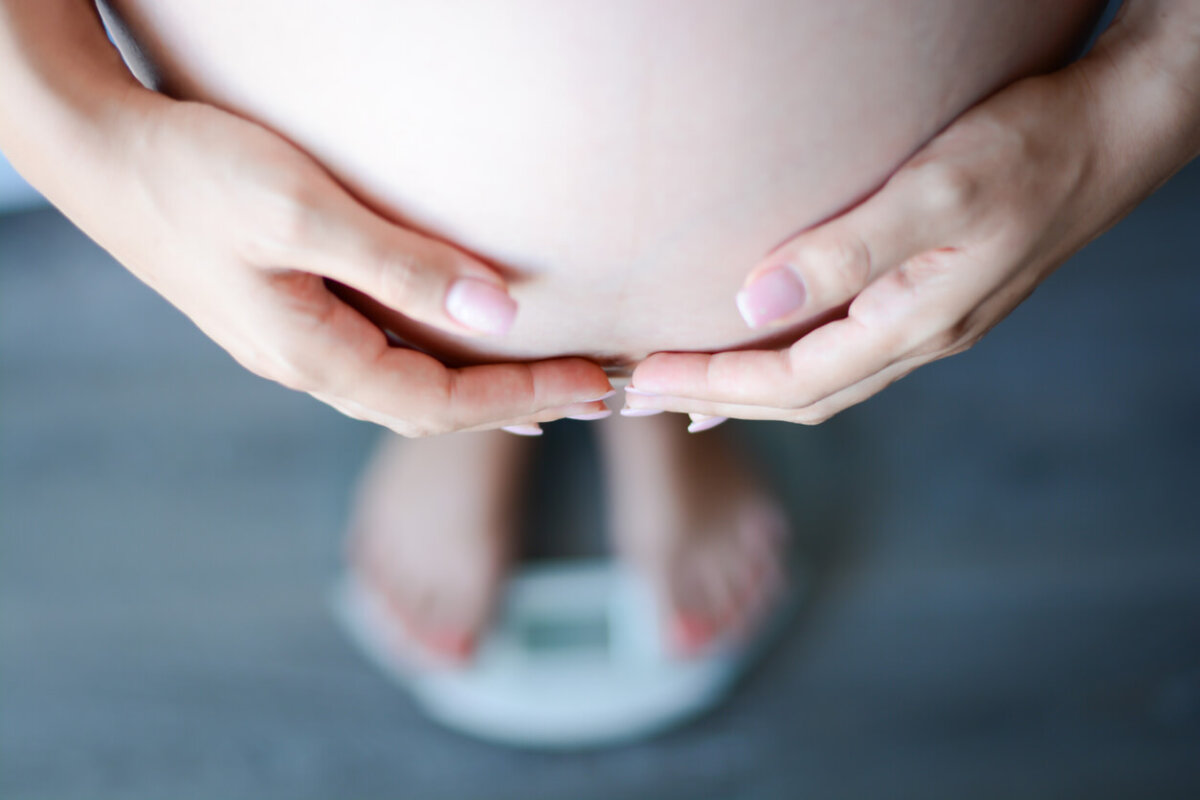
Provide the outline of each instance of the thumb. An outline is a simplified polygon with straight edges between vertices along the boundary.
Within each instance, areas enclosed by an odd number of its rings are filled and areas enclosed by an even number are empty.
[[[411,318],[454,333],[498,336],[508,332],[515,318],[518,304],[508,295],[506,283],[497,272],[458,249],[389,222],[347,195],[326,205],[308,221],[287,266],[325,276],[346,285]]]
[[[854,297],[883,272],[932,246],[931,221],[920,204],[913,202],[909,181],[894,178],[875,193],[853,208],[786,241],[777,247],[751,271],[736,298],[738,310],[750,328],[792,323],[803,317],[810,317],[841,305]]]

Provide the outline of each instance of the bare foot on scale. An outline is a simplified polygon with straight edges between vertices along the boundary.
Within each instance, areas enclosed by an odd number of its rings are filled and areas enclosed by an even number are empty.
[[[660,598],[674,649],[681,655],[698,654],[716,642],[743,634],[761,620],[782,589],[787,522],[781,506],[723,430],[692,434],[686,431],[686,418],[666,413],[643,418],[613,418],[598,425],[609,486],[614,540],[619,551],[650,579]]]
[[[395,633],[401,642],[416,643],[420,654],[440,663],[462,663],[469,659],[481,634],[489,622],[501,580],[505,578],[512,551],[518,510],[519,482],[525,474],[531,441],[507,433],[493,431],[408,440],[390,434],[380,443],[359,484],[350,527],[350,563],[375,597],[382,599],[399,628]]]

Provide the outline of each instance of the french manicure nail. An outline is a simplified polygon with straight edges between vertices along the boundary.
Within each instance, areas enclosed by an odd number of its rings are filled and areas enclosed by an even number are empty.
[[[516,435],[533,437],[542,435],[543,431],[539,425],[535,424],[518,425],[506,426],[501,429]]]
[[[597,397],[589,398],[582,402],[597,402],[606,400],[612,397],[616,394],[616,389],[611,389],[603,394]]]
[[[612,415],[612,410],[603,410],[589,413],[569,416],[567,418],[580,421],[591,421],[603,419]]]
[[[654,415],[663,413],[664,409],[642,408],[624,408],[620,410],[620,416],[631,417],[641,417]]]
[[[654,393],[650,392],[631,386],[626,386],[624,390],[627,394],[632,394],[637,396],[652,397],[658,396]]]
[[[795,270],[785,264],[766,271],[738,293],[736,299],[737,308],[749,327],[756,328],[786,317],[801,308],[806,298],[806,291],[802,280]]]
[[[445,306],[447,313],[458,322],[471,329],[485,334],[502,335],[510,329],[516,316],[517,305],[505,291],[493,284],[473,278],[461,278],[452,285],[446,297]]]
[[[711,429],[725,422],[729,418],[722,416],[698,414],[689,414],[691,421],[686,430],[690,433],[697,433]]]

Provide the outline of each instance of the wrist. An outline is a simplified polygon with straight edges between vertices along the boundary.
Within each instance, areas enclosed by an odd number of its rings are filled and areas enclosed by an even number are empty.
[[[17,170],[56,204],[68,202],[95,165],[108,158],[130,112],[137,109],[139,94],[153,94],[141,87],[107,39],[93,7],[78,0],[42,0],[37,3],[0,3],[3,20],[0,32],[0,70],[4,77],[0,100],[0,147]]]
[[[1127,0],[1120,14],[1089,55],[1076,65],[1091,93],[1095,112],[1093,121],[1121,151],[1113,155],[1131,157],[1136,150],[1147,163],[1143,167],[1158,178],[1156,186],[1193,158],[1200,156],[1200,45],[1200,0]]]

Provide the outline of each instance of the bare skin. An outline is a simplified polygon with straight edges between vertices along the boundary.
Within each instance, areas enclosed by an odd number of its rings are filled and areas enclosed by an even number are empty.
[[[598,425],[609,488],[613,539],[618,551],[649,579],[657,589],[673,644],[683,655],[701,652],[714,640],[741,633],[752,627],[782,585],[782,551],[786,543],[787,521],[782,508],[726,430],[698,436],[689,434],[673,414],[634,419],[614,419]]]
[[[731,440],[719,433],[692,437],[672,414],[639,419],[610,418],[597,426],[609,493],[613,540],[618,551],[657,588],[672,648],[681,655],[700,654],[713,641],[749,629],[781,586],[780,554],[787,535],[783,511]],[[398,635],[441,662],[457,663],[469,657],[487,624],[520,529],[521,513],[515,502],[534,442],[494,431],[409,441],[387,435],[361,478],[351,529],[350,558],[358,573],[391,609]]]
[[[350,14],[327,2],[213,0],[203,4],[112,1],[167,95],[220,107],[286,136],[380,216],[477,257],[503,279],[519,310],[504,335],[468,337],[402,310],[389,312],[386,296],[355,301],[371,318],[445,362],[464,364],[575,355],[630,368],[653,351],[722,351],[795,337],[796,330],[751,331],[732,302],[747,269],[782,241],[853,203],[880,185],[903,160],[967,107],[1020,76],[1051,69],[1069,55],[1095,13],[1096,0],[988,2],[984,0],[786,0],[565,3],[548,0],[359,3]]]
[[[535,0],[444,9],[436,4],[369,4],[349,15],[287,3],[176,5],[115,1],[170,95],[210,103],[267,125],[318,159],[351,193],[385,218],[476,255],[502,277],[521,311],[501,336],[468,338],[391,309],[367,290],[339,294],[383,328],[451,365],[573,354],[626,371],[651,352],[779,345],[797,330],[748,331],[731,300],[745,269],[780,241],[852,202],[879,184],[904,157],[972,102],[1018,75],[1051,67],[1063,57],[1093,11],[1092,0],[998,7],[980,0],[814,2],[565,4]],[[689,438],[679,417],[609,420],[600,424],[617,546],[656,586],[677,645],[689,652],[751,623],[776,585],[784,522],[764,486],[720,435]],[[360,570],[393,602],[398,624],[442,657],[462,657],[485,625],[517,524],[511,496],[522,444],[475,436],[409,444],[387,441],[365,476],[356,516]],[[312,59],[311,53],[352,42],[352,57]]]
[[[350,561],[376,594],[385,599],[398,627],[396,633],[443,660],[458,661],[468,656],[491,614],[493,600],[510,558],[520,514],[515,504],[533,441],[501,432],[487,432],[411,440],[387,434],[362,475],[350,527]]]
[[[359,289],[354,308],[450,365],[578,354],[601,364],[629,367],[653,351],[720,351],[795,337],[797,330],[748,331],[731,300],[747,266],[786,238],[859,200],[963,109],[1012,80],[1060,64],[1094,12],[1095,2],[993,4],[977,0],[814,2],[561,4],[539,0],[447,10],[439,3],[368,3],[349,16],[317,4],[116,2],[173,97],[199,102],[182,110],[158,96],[146,114],[161,145],[190,136],[203,156],[215,141],[263,140],[245,162],[261,166],[263,149],[298,148],[280,163],[303,163],[311,176],[298,193],[317,213],[286,215],[285,232],[311,237],[284,250],[253,247],[255,274],[278,292],[280,269],[314,256],[312,236],[332,220],[329,176],[345,191],[339,208],[359,202],[373,213],[371,246],[335,250],[304,273],[305,303],[275,338],[248,337],[267,321],[235,278],[170,254],[203,250],[177,235],[160,237],[164,250],[145,253],[147,236],[121,237],[122,261],[153,265],[164,292],[250,367],[351,413],[413,435],[596,413],[601,390],[587,362],[543,363],[535,375],[494,366],[471,382],[412,352],[385,348],[379,330],[326,295],[320,274]],[[604,434],[619,545],[654,581],[685,643],[698,644],[744,625],[768,595],[781,526],[764,489],[719,439],[687,440],[676,418],[605,422]],[[521,444],[489,437],[385,447],[365,478],[355,522],[357,564],[395,605],[397,621],[439,652],[462,655],[485,623],[515,528],[513,479]],[[195,168],[198,176],[231,175],[235,184],[201,196],[178,178],[177,159],[161,159],[169,185],[154,197],[216,197],[197,209],[173,201],[156,204],[170,220],[207,220],[206,207],[233,210],[195,237],[203,245],[236,223],[259,236],[255,208],[228,203],[247,170]],[[388,365],[426,380],[364,385],[332,367],[348,361],[294,333],[328,331],[336,318],[344,341],[367,342],[360,365]],[[419,299],[410,309],[364,278],[341,273],[384,252],[387,263],[364,273],[387,275],[402,245],[394,228],[426,235],[418,242],[430,265],[388,283]],[[455,327],[455,305],[435,303],[461,273],[476,276],[509,293],[505,314],[467,314],[472,337]],[[506,405],[481,414],[479,404],[511,397],[521,386],[541,406],[534,417]],[[237,114],[199,127],[197,106],[209,118],[218,107]],[[79,206],[125,209],[102,193]],[[101,219],[84,228],[102,233],[117,224]],[[356,206],[347,228],[367,225]],[[234,324],[224,324],[237,304],[247,305]],[[295,175],[295,167],[269,171],[271,177]],[[438,411],[449,419],[414,422]]]

